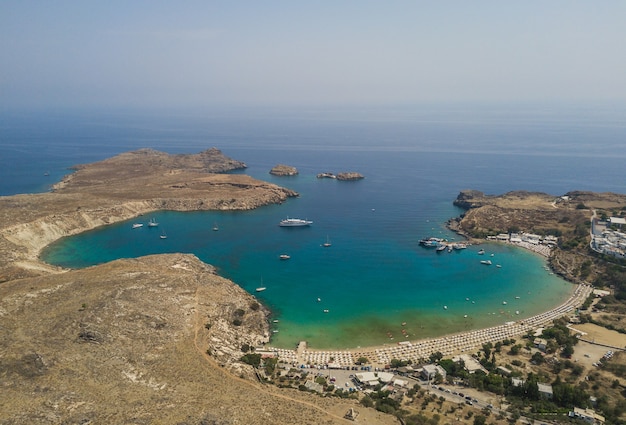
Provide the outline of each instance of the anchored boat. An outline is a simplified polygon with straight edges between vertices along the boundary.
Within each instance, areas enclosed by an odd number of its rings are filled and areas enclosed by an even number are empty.
[[[284,227],[297,227],[308,226],[312,224],[313,222],[308,220],[295,218],[287,218],[285,219],[280,221],[279,226]]]

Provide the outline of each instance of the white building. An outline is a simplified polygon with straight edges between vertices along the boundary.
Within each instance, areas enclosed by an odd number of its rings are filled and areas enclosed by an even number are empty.
[[[440,365],[435,365],[427,364],[422,367],[421,374],[422,378],[426,380],[431,380],[435,378],[437,374],[441,375],[445,381],[446,375],[446,371]]]

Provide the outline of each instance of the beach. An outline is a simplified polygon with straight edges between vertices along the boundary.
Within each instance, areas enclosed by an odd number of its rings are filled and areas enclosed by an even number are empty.
[[[467,332],[436,338],[417,341],[404,341],[396,344],[350,350],[333,351],[325,350],[309,350],[304,342],[300,343],[297,349],[293,350],[266,347],[265,351],[271,352],[281,360],[291,364],[296,367],[306,367],[327,366],[331,364],[336,367],[346,367],[355,365],[357,359],[363,357],[367,358],[373,367],[383,368],[394,359],[411,362],[417,364],[428,358],[431,354],[439,352],[445,356],[451,356],[462,353],[472,352],[486,343],[492,343],[521,336],[551,323],[558,318],[571,313],[584,302],[592,292],[592,286],[584,284],[579,284],[571,295],[564,303],[553,309],[541,314],[526,319],[484,329]]]
[[[429,358],[431,354],[438,352],[447,357],[469,352],[479,349],[486,343],[493,343],[521,336],[550,324],[556,319],[573,312],[586,300],[593,290],[592,285],[578,284],[567,300],[555,308],[540,314],[519,321],[509,321],[501,325],[435,338],[413,341],[401,341],[393,345],[389,344],[364,348],[345,350],[321,350],[309,349],[305,341],[300,342],[295,350],[267,347],[266,350],[280,359],[297,367],[314,367],[331,365],[335,367],[347,367],[355,365],[358,359],[362,357],[367,358],[374,368],[383,368],[393,360],[410,361],[415,365]],[[545,245],[535,244],[521,241],[507,243],[526,249],[547,258],[551,255],[551,248]]]

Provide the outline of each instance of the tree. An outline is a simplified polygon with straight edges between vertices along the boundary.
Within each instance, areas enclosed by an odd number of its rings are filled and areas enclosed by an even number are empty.
[[[372,407],[374,406],[374,402],[371,397],[367,396],[364,396],[360,401],[361,404],[365,407]]]
[[[571,357],[574,353],[574,349],[572,345],[568,343],[569,344],[566,344],[561,353],[561,356],[567,358],[571,358]]]
[[[545,362],[543,355],[539,352],[535,352],[532,356],[531,359],[535,364],[539,365]]]
[[[429,358],[430,362],[432,363],[436,363],[440,361],[443,357],[443,355],[441,352],[437,351],[437,352],[431,354]]]
[[[261,362],[261,354],[253,353],[249,353],[242,356],[240,360],[254,367],[259,367]]]
[[[356,362],[358,364],[365,364],[369,363],[369,361],[367,357],[362,356],[358,358]]]
[[[483,415],[476,415],[474,418],[473,424],[476,425],[484,425],[486,422],[486,417]]]

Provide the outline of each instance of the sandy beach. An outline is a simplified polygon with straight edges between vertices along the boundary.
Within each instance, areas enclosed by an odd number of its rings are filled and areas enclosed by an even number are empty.
[[[446,356],[450,356],[467,352],[471,352],[489,342],[493,343],[523,335],[531,331],[549,324],[556,319],[572,312],[583,303],[592,292],[592,286],[580,283],[574,290],[570,296],[565,302],[553,309],[523,320],[507,322],[497,326],[435,338],[415,341],[402,341],[394,345],[386,345],[346,350],[312,350],[308,349],[305,342],[301,342],[295,350],[275,348],[269,346],[265,349],[272,352],[282,360],[298,367],[303,365],[312,367],[332,364],[340,367],[353,366],[359,357],[366,357],[373,366],[381,368],[389,364],[392,359],[403,360],[419,363],[423,359],[427,359],[431,354],[439,352]],[[514,244],[546,257],[550,256],[550,248],[543,245],[535,245],[522,242]]]

